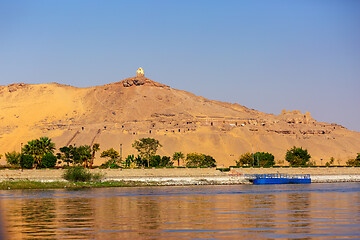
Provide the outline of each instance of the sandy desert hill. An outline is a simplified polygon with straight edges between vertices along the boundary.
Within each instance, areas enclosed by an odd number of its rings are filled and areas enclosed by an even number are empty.
[[[86,88],[79,88],[55,83],[34,85],[30,84],[13,84],[6,86],[0,86],[0,155],[12,150],[20,151],[21,144],[44,135],[52,138],[57,148],[67,145],[77,145],[99,143],[102,151],[112,147],[119,150],[121,145],[123,157],[137,152],[130,146],[136,138],[149,137],[158,139],[163,146],[157,153],[170,156],[177,150],[184,153],[199,152],[211,155],[215,158],[220,166],[234,165],[237,158],[245,152],[262,151],[274,153],[277,161],[283,160],[287,149],[293,146],[301,146],[308,149],[313,158],[318,164],[327,162],[333,156],[336,160],[335,164],[344,164],[349,158],[353,158],[360,149],[360,133],[348,130],[340,125],[318,122],[307,112],[291,111],[283,110],[280,115],[266,114],[240,105],[210,100],[158,83],[141,75],[106,85]],[[97,156],[95,163],[99,164],[105,161]],[[0,161],[4,163],[4,158]]]

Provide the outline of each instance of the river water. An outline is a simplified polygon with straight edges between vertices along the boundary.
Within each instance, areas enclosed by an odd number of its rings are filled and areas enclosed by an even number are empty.
[[[90,189],[76,190],[18,190],[0,191],[0,206],[6,239],[197,239],[360,239],[360,183],[340,183],[338,184],[278,185],[263,186],[247,185],[215,186],[148,187]]]

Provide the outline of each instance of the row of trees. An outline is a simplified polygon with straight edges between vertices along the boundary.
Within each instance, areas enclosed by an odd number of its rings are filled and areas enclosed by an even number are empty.
[[[9,165],[21,166],[23,168],[50,168],[54,167],[58,164],[64,163],[68,166],[73,165],[81,165],[88,168],[92,168],[94,161],[96,152],[100,151],[100,144],[96,143],[91,146],[85,145],[76,147],[71,145],[62,147],[56,155],[54,154],[55,148],[55,144],[47,137],[41,137],[38,139],[32,140],[22,147],[21,153],[15,152],[9,152],[4,154]],[[118,152],[113,147],[100,153],[100,157],[106,159],[106,162],[100,166],[106,168],[118,168],[123,167],[127,168],[136,167],[172,167],[176,162],[179,167],[181,160],[186,167],[216,167],[216,160],[211,156],[199,153],[189,153],[185,156],[182,152],[175,152],[172,157],[156,155],[157,150],[162,146],[158,140],[151,138],[142,138],[135,141],[132,145],[138,152],[138,156],[129,155],[123,160]],[[266,152],[249,153],[249,152],[240,156],[236,164],[238,166],[258,166],[267,167],[275,165],[275,159],[273,154]],[[314,163],[310,162],[311,156],[305,148],[294,147],[286,151],[285,160],[292,166],[314,165]],[[352,166],[360,166],[360,152],[355,159],[351,159],[347,161],[347,165]],[[333,160],[328,164],[332,164]]]
[[[54,154],[55,148],[55,144],[47,137],[43,137],[30,141],[21,148],[21,153],[15,152],[9,152],[5,154],[8,164],[22,167],[23,168],[52,168],[59,164],[64,163],[68,166],[72,165],[77,166],[81,165],[87,168],[92,168],[94,161],[96,152],[100,151],[100,144],[96,143],[91,146],[85,145],[76,147],[72,145],[61,147],[56,155]],[[118,168],[123,167],[127,168],[134,167],[172,167],[175,161],[180,167],[180,160],[184,161],[187,167],[215,167],[216,163],[215,159],[208,155],[197,153],[190,153],[185,156],[182,152],[175,152],[172,157],[156,155],[157,150],[162,146],[158,140],[151,138],[143,138],[135,141],[132,145],[138,152],[138,156],[129,155],[123,160],[118,152],[112,148],[101,152],[100,157],[106,159],[106,162],[99,167],[106,168]]]
[[[235,162],[237,166],[256,166],[267,167],[274,166],[275,164],[275,159],[273,154],[267,152],[263,152],[249,153],[249,152],[240,156],[239,160]],[[287,150],[286,154],[285,159],[291,166],[300,166],[311,165],[312,163],[310,162],[311,156],[306,149],[299,148],[294,146],[294,147],[288,150]]]
[[[84,165],[84,167],[87,167],[92,168],[96,152],[100,150],[100,144],[96,143],[91,146],[85,145],[77,147],[71,145],[69,146],[65,146],[59,149],[60,153],[57,153],[57,158],[65,163],[69,166],[70,164],[77,165]]]
[[[132,145],[138,152],[138,156],[130,155],[127,156],[123,162],[120,156],[117,151],[112,148],[106,151],[102,152],[100,157],[106,157],[111,158],[101,166],[103,167],[115,168],[122,167],[172,167],[176,161],[178,166],[180,166],[180,161],[184,161],[186,167],[216,167],[216,160],[211,156],[199,153],[187,153],[186,158],[182,152],[175,152],[172,157],[156,155],[157,150],[162,146],[158,140],[151,138],[141,138],[140,140],[136,140]]]
[[[269,167],[275,165],[274,155],[270,153],[266,152],[259,152],[253,153],[247,152],[239,157],[239,160],[235,161],[237,166],[254,166]],[[285,160],[292,166],[311,166],[316,164],[310,161],[311,157],[307,150],[300,147],[295,147],[294,147],[286,151]],[[348,160],[346,163],[349,166],[360,166],[360,153],[358,153],[356,158]],[[329,162],[326,162],[325,166],[329,166],[333,164],[335,160],[332,156]]]
[[[23,168],[31,168],[34,166],[38,168],[50,168],[55,166],[57,161],[57,157],[53,154],[55,149],[55,145],[50,138],[45,137],[41,137],[41,138],[29,141],[26,145],[23,146],[20,153],[14,151],[12,152],[5,153],[5,156],[9,165],[19,165]]]

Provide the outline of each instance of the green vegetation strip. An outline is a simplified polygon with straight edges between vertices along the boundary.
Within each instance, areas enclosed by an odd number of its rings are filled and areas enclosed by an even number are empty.
[[[24,189],[69,189],[90,188],[94,188],[117,187],[126,187],[149,186],[154,186],[158,184],[150,182],[123,181],[119,181],[87,182],[67,182],[63,181],[53,182],[26,181],[25,181],[4,181],[0,183],[0,190]]]

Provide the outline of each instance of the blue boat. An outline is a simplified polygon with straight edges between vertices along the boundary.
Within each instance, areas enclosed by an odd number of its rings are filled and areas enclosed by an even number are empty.
[[[256,185],[273,184],[310,184],[311,182],[310,174],[281,174],[275,173],[277,174],[249,174],[245,175],[245,179],[246,178],[251,182]]]

